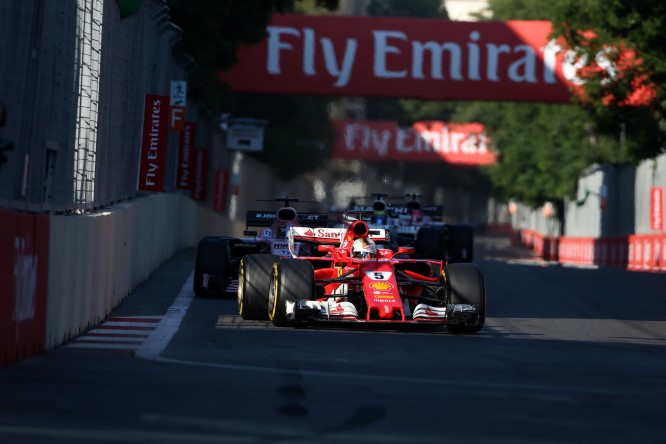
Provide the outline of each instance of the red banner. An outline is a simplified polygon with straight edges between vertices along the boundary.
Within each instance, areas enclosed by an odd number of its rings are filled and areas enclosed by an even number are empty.
[[[652,187],[651,190],[650,208],[651,216],[651,229],[654,231],[662,231],[664,228],[664,206],[663,187]]]
[[[454,164],[479,165],[487,165],[496,163],[496,154],[490,150],[490,139],[486,136],[484,127],[477,123],[448,123],[437,121],[417,122],[410,128],[399,128],[396,122],[384,121],[347,121],[334,121],[337,133],[337,140],[335,148],[335,157],[347,159],[360,159],[378,161],[446,162]]]
[[[147,94],[145,99],[142,142],[138,186],[138,191],[163,191],[166,165],[168,128],[169,96]]]
[[[214,206],[214,210],[218,212],[224,212],[226,208],[226,201],[228,185],[228,169],[217,169],[215,172],[215,185]]]
[[[193,180],[192,193],[191,195],[194,200],[201,201],[205,200],[206,194],[208,163],[208,151],[205,149],[194,149],[193,155],[194,163],[194,176]]]
[[[177,189],[192,189],[192,155],[194,148],[196,145],[196,123],[190,122],[186,122],[184,126],[183,130],[180,134],[179,143],[179,151],[177,169],[177,180],[176,185]]]
[[[220,77],[236,91],[255,92],[317,94],[340,96],[376,96],[407,97],[435,100],[480,100],[567,103],[571,97],[569,88],[576,80],[576,68],[565,60],[565,52],[547,37],[552,29],[549,21],[464,22],[435,19],[345,16],[276,15],[267,29],[267,38],[257,45],[243,47],[239,53],[239,63],[227,72],[220,73]]]
[[[36,215],[0,210],[0,249],[3,253],[0,263],[0,324],[0,366],[42,352],[44,347],[46,323],[49,258],[49,216]]]

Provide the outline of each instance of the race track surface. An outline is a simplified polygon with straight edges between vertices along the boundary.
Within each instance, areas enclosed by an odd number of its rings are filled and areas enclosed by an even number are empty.
[[[102,326],[63,347],[0,370],[0,443],[313,443],[590,443],[660,443],[664,441],[663,401],[666,389],[666,276],[607,268],[573,268],[542,262],[527,251],[510,247],[507,238],[481,235],[476,238],[475,259],[485,275],[488,292],[488,317],[484,331],[473,335],[452,335],[440,329],[276,328],[269,323],[240,320],[235,298],[203,299],[193,297],[191,286],[194,250],[180,252],[133,292]]]

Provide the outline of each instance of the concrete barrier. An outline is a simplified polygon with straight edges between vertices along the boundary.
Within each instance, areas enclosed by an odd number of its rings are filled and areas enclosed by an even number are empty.
[[[224,233],[229,224],[224,217],[200,206],[183,194],[161,193],[119,204],[99,212],[81,215],[59,215],[50,217],[49,259],[51,263],[48,282],[48,303],[46,329],[46,349],[56,347],[72,339],[102,321],[139,284],[144,281],[163,263],[179,250],[195,246],[199,238],[208,233]]]

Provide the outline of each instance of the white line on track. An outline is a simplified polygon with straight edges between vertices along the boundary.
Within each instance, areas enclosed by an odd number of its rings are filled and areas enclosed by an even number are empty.
[[[130,351],[134,350],[138,347],[140,343],[131,341],[131,342],[126,341],[122,342],[97,342],[81,341],[77,341],[65,345],[69,348],[84,349],[105,350],[109,350]]]
[[[179,328],[182,321],[194,297],[193,284],[193,272],[184,284],[172,305],[170,306],[155,330],[149,337],[136,351],[135,356],[144,359],[158,359],[160,354],[166,347]]]

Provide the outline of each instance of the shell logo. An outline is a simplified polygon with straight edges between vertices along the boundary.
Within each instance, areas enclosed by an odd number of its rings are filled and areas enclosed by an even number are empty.
[[[370,285],[371,288],[375,290],[388,290],[394,288],[394,287],[391,283],[385,282],[372,282]]]

